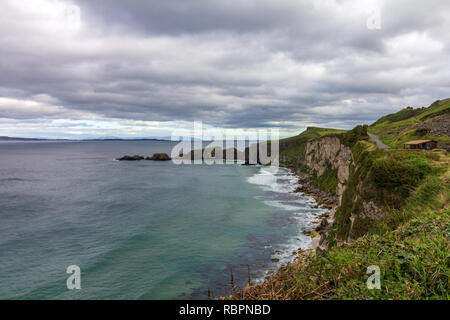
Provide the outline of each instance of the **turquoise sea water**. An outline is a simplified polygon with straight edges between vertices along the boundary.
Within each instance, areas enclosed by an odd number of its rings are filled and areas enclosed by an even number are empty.
[[[207,299],[208,288],[212,294],[223,295],[230,291],[230,270],[232,270],[235,284],[242,287],[248,280],[248,270],[252,279],[261,279],[269,269],[275,270],[280,264],[292,259],[291,250],[309,245],[310,239],[302,234],[303,230],[312,228],[316,216],[322,212],[318,209],[311,209],[312,199],[291,193],[297,180],[285,169],[241,166],[237,164],[221,165],[176,165],[171,162],[121,162],[112,160],[125,154],[151,155],[156,152],[169,152],[174,144],[169,142],[151,142],[107,141],[102,142],[28,142],[0,143],[0,299]],[[68,290],[66,268],[70,265],[78,265],[81,269],[81,290]],[[273,263],[272,258],[280,258],[280,263]]]

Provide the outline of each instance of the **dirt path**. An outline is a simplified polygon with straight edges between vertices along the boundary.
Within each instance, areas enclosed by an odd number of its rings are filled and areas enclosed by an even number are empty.
[[[376,143],[377,147],[380,149],[390,149],[390,147],[385,144],[380,140],[378,136],[370,133],[368,133],[369,137],[371,141]]]

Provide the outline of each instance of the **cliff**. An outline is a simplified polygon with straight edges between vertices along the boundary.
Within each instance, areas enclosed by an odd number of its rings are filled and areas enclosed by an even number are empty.
[[[328,136],[315,140],[311,141],[306,144],[304,165],[308,172],[312,174],[313,183],[319,187],[323,188],[327,191],[338,196],[340,205],[342,197],[348,181],[349,175],[350,164],[353,163],[353,156],[350,148],[342,144],[338,137]]]
[[[448,138],[438,122],[448,114],[448,99],[434,103],[429,108],[413,109],[384,117],[370,127],[359,126],[349,131],[318,128],[309,128],[298,136],[280,141],[280,164],[291,168],[306,177],[302,182],[310,184],[321,190],[337,197],[339,205],[332,215],[323,220],[317,229],[322,234],[318,251],[304,253],[293,263],[283,267],[277,273],[262,284],[247,287],[232,297],[238,299],[418,299],[447,298],[449,287],[448,275],[450,256],[448,237],[450,233],[450,189],[449,154],[444,150],[404,150],[398,149],[382,150],[368,140],[367,130],[378,133],[380,129],[396,127],[398,122],[409,121],[413,129],[403,127],[398,136],[389,131],[386,136],[400,145],[405,137],[402,132],[410,132],[422,125],[418,119],[437,132],[444,132],[439,141],[444,144]],[[381,290],[369,290],[366,285],[366,272],[369,265],[376,265],[382,270]]]
[[[338,205],[336,212],[332,211],[330,216],[323,220],[317,230],[321,232],[320,249],[327,249],[329,242],[333,243],[352,240],[360,235],[360,224],[368,227],[382,219],[385,215],[383,205],[371,199],[366,199],[363,195],[368,186],[372,186],[370,181],[361,176],[361,170],[368,164],[362,163],[361,152],[361,147],[370,152],[376,149],[372,144],[368,142],[367,126],[359,126],[347,132],[327,132],[319,137],[310,139],[305,142],[301,153],[293,159],[287,156],[282,157],[282,163],[296,169],[306,175],[310,185],[327,193],[331,196],[336,196]],[[310,127],[305,134],[311,136]],[[317,134],[318,128],[311,128]],[[359,157],[354,157],[354,151]],[[291,165],[296,162],[296,167]]]

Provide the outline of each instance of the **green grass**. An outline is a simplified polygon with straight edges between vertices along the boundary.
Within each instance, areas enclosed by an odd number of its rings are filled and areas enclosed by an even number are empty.
[[[303,158],[306,142],[328,135],[339,137],[342,143],[351,148],[354,160],[350,167],[350,174],[340,207],[336,211],[334,225],[328,237],[329,245],[328,250],[301,254],[295,262],[283,267],[274,275],[261,284],[247,287],[235,294],[233,299],[450,299],[450,250],[449,246],[450,226],[450,187],[449,154],[444,150],[423,151],[419,150],[379,150],[374,143],[368,141],[365,132],[368,126],[360,126],[350,131],[310,128],[299,136],[282,140],[280,146],[281,154],[289,157],[294,165]],[[415,109],[407,108],[395,114],[384,117],[369,127],[369,131],[380,135],[381,140],[392,147],[401,146],[403,142],[419,138],[430,137],[426,130],[417,130],[413,125],[425,121],[433,121],[434,117],[450,111],[450,99],[435,102],[428,108]],[[337,172],[330,166],[320,178],[312,172],[311,184],[329,192],[336,189]],[[367,285],[367,268],[373,264],[381,269],[381,289],[368,290]],[[379,216],[371,217],[363,214],[368,203],[372,203],[383,213]],[[435,137],[439,142],[448,141],[449,137]],[[347,244],[347,239],[357,239]]]
[[[449,157],[445,151],[434,152],[407,150],[377,150],[370,142],[360,141],[352,149],[355,161],[354,165],[350,167],[350,174],[346,189],[343,195],[341,204],[335,215],[336,221],[334,226],[337,239],[345,240],[349,237],[355,239],[367,233],[375,233],[380,234],[396,227],[405,220],[405,211],[401,209],[413,201],[417,202],[421,198],[411,197],[420,190],[424,190],[423,197],[432,196],[432,190],[442,188],[442,182],[439,178],[448,168]],[[376,217],[364,215],[365,207],[372,202],[378,209]],[[353,225],[350,219],[353,215],[354,220]],[[438,181],[438,185],[431,184]]]
[[[409,204],[402,209],[403,222],[395,228],[380,234],[366,234],[350,244],[332,247],[327,251],[311,256],[303,254],[293,263],[279,270],[277,274],[266,280],[263,284],[248,287],[233,296],[234,299],[402,299],[441,299],[448,300],[450,296],[449,278],[450,262],[449,238],[450,234],[450,211],[448,207],[450,195],[450,176],[448,170],[444,174],[428,177],[422,185],[411,193]],[[379,266],[381,273],[381,289],[368,289],[366,283],[368,278],[367,269],[371,265]]]
[[[435,136],[414,127],[416,125],[420,123],[433,121],[434,118],[443,114],[450,112],[450,99],[438,100],[427,108],[413,109],[409,107],[402,110],[396,113],[385,116],[381,118],[369,127],[369,132],[379,135],[380,140],[392,148],[402,148],[404,143],[412,140],[421,139],[426,139],[435,140],[446,145],[450,145],[450,137],[444,136]]]
[[[336,189],[338,185],[339,181],[338,180],[338,171],[337,169],[333,169],[330,167],[319,177],[317,177],[316,173],[313,173],[310,180],[311,184],[312,185],[333,195],[337,194],[336,193]]]
[[[399,151],[392,152],[387,151],[379,153],[377,158],[374,159],[370,177],[376,187],[384,191],[383,198],[388,194],[395,195],[395,201],[397,202],[404,198],[408,197],[411,189],[417,186],[424,177],[428,175],[433,171],[431,165],[428,163],[431,161],[422,154],[407,151],[397,152]]]
[[[448,238],[450,234],[450,209],[440,211],[427,211],[421,213],[397,229],[382,235],[366,235],[349,245],[334,247],[321,255],[315,255],[309,258],[303,258],[279,271],[275,276],[267,280],[264,284],[247,288],[232,298],[239,299],[389,299],[413,300],[422,299],[441,299],[446,300],[450,299],[449,276],[450,251]],[[367,286],[368,273],[366,269],[370,266],[378,266],[381,272],[380,277],[381,288],[369,290]]]
[[[284,160],[285,164],[292,166],[300,166],[300,162],[304,159],[304,152],[306,147],[306,143],[315,139],[328,135],[337,134],[341,134],[346,132],[346,130],[334,129],[312,127],[308,127],[305,131],[298,135],[293,137],[280,140],[280,158]]]

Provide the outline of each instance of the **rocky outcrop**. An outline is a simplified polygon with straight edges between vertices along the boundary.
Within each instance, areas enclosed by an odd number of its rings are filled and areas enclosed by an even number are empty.
[[[418,124],[413,127],[418,129],[416,129],[416,133],[421,133],[439,137],[450,137],[450,113],[446,113],[435,117],[430,121],[425,121]],[[450,150],[450,145],[442,141],[438,141],[438,147],[443,149]]]
[[[348,183],[350,172],[350,166],[353,162],[353,156],[350,148],[344,145],[339,137],[335,136],[328,136],[307,142],[304,153],[303,160],[300,162],[304,170],[308,171],[308,174],[298,172],[299,182],[300,186],[296,191],[312,196],[321,207],[329,210],[322,217],[315,231],[319,233],[320,237],[316,250],[317,253],[328,249],[330,233],[335,222],[335,216],[336,208],[341,204],[343,195]],[[332,194],[317,187],[311,185],[311,176],[320,181],[328,185],[332,185],[334,190],[330,190]]]
[[[116,159],[116,160],[121,161],[136,161],[143,160],[144,158],[144,157],[137,155],[132,156],[126,155],[121,158]]]
[[[147,157],[146,160],[161,161],[168,161],[172,159],[165,153],[156,153],[151,157]]]
[[[171,158],[165,153],[154,153],[152,157],[148,157],[144,158],[143,156],[137,155],[132,156],[128,155],[126,155],[120,158],[119,158],[115,160],[122,161],[137,161],[144,160],[165,161],[171,160]]]
[[[299,187],[293,192],[302,193],[310,196],[314,198],[318,205],[319,206],[325,209],[333,209],[338,205],[339,201],[338,197],[330,194],[326,192],[315,187],[311,186],[310,179],[310,175],[297,171],[296,170],[296,175],[298,178]]]
[[[320,224],[316,227],[315,231],[319,233],[320,237],[320,238],[317,249],[317,253],[320,253],[320,250],[324,251],[328,249],[329,241],[329,235],[333,227],[333,225],[335,221],[335,213],[336,209],[332,209],[323,217],[322,218]]]
[[[375,146],[368,141],[367,133],[364,127],[358,127],[341,135],[329,135],[310,140],[304,146],[302,154],[298,156],[299,161],[297,166],[291,168],[296,171],[299,178],[299,186],[296,191],[312,196],[321,207],[329,210],[327,214],[323,216],[316,230],[321,236],[318,246],[319,250],[326,250],[330,242],[338,244],[351,241],[364,234],[373,222],[385,219],[385,211],[380,204],[368,199],[367,193],[373,189],[370,179],[365,178],[369,170],[365,170],[369,164],[363,161],[362,155]]]
[[[306,146],[304,165],[312,173],[319,177],[321,177],[328,170],[337,170],[337,186],[335,191],[340,203],[349,178],[349,167],[352,162],[352,153],[349,147],[343,145],[338,137],[330,136],[308,142]]]

